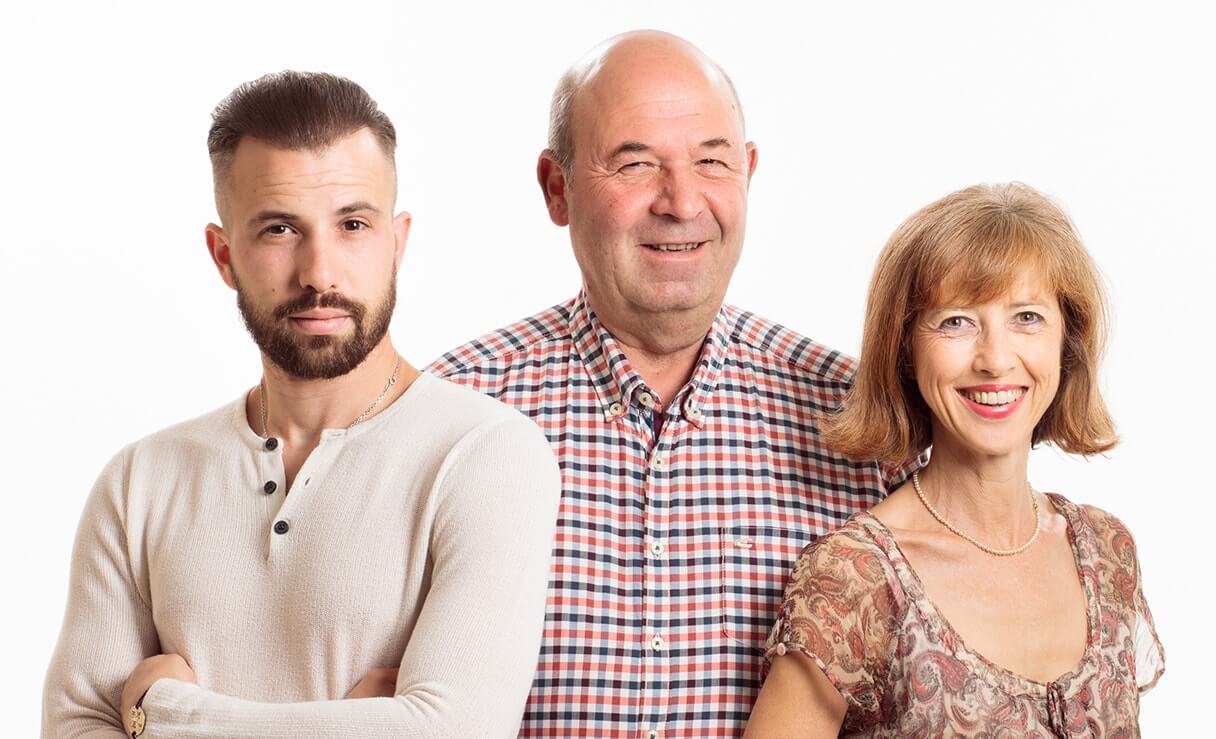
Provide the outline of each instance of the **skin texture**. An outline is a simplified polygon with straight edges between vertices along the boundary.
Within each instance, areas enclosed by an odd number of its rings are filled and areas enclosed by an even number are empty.
[[[393,214],[397,186],[392,164],[369,131],[362,128],[321,151],[281,150],[249,137],[240,142],[218,203],[224,225],[209,224],[205,231],[208,250],[223,282],[236,291],[238,273],[243,307],[289,340],[296,340],[305,363],[321,366],[335,353],[335,347],[355,334],[355,322],[341,302],[365,306],[369,316],[385,307],[406,244],[410,223],[409,213]],[[288,489],[325,428],[346,428],[380,393],[399,358],[386,331],[356,367],[334,378],[299,377],[261,354],[268,399],[268,432],[281,440]],[[164,677],[196,683],[193,671],[180,655],[166,654],[145,658],[132,672],[123,690],[123,716],[154,682]],[[396,679],[396,668],[376,668],[353,688],[349,697],[392,695]],[[388,407],[416,378],[419,372],[402,359],[397,381],[377,408]],[[275,320],[274,308],[297,301],[311,304],[332,302],[339,295],[338,307],[304,309]],[[259,392],[250,391],[245,409],[252,430],[262,434]]]
[[[913,359],[916,382],[933,415],[933,458],[920,475],[927,500],[949,521],[988,546],[1011,549],[1030,538],[1035,526],[1025,474],[1033,429],[1054,398],[1060,379],[1060,359],[1064,325],[1058,302],[1038,273],[1027,269],[1003,297],[980,305],[944,306],[924,312],[912,330]],[[1023,553],[1005,558],[988,555],[936,522],[907,483],[870,511],[891,530],[927,594],[972,651],[1005,668],[1035,681],[1048,682],[1074,669],[1084,653],[1087,625],[1086,606],[1063,518],[1045,496],[1036,493],[1042,521],[1040,537]],[[844,713],[844,701],[814,664],[801,655],[777,657],[754,710],[748,737],[837,736]],[[987,419],[969,408],[958,389],[991,384],[1025,387],[1026,394],[1017,409],[1002,419]]]
[[[709,328],[721,304],[744,239],[748,185],[757,161],[755,145],[745,141],[740,112],[726,81],[700,52],[678,38],[652,31],[623,35],[583,62],[594,70],[575,96],[572,115],[573,158],[568,179],[548,150],[541,155],[536,173],[553,223],[568,227],[590,305],[650,387],[666,402],[687,381]],[[681,253],[659,252],[645,245],[701,244],[698,249]]]

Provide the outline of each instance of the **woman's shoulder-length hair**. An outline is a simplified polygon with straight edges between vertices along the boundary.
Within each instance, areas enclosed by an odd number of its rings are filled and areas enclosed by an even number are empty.
[[[860,360],[851,391],[839,412],[824,419],[824,439],[838,452],[855,459],[875,459],[892,465],[908,462],[931,444],[931,414],[917,387],[912,365],[911,331],[922,312],[940,306],[946,301],[977,305],[1005,295],[1028,266],[1035,269],[1057,298],[1065,322],[1058,392],[1033,432],[1032,443],[1049,442],[1070,453],[1089,455],[1107,451],[1117,443],[1114,425],[1099,391],[1097,372],[1108,329],[1108,310],[1099,273],[1068,217],[1048,198],[1027,185],[1016,183],[977,185],[953,193],[917,211],[899,226],[880,253],[869,288]]]

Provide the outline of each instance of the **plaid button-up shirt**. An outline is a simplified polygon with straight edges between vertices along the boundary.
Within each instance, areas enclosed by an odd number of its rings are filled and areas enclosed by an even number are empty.
[[[823,446],[815,420],[837,406],[850,385],[852,359],[734,307],[723,307],[711,327],[693,375],[657,422],[662,406],[581,296],[447,353],[428,368],[432,373],[498,398],[530,416],[547,435],[561,463],[563,490],[551,569],[544,635],[537,671],[521,727],[521,737],[732,737],[741,734],[760,686],[762,646],[775,617],[791,565],[803,547],[884,496],[886,475],[876,464],[846,460]]]

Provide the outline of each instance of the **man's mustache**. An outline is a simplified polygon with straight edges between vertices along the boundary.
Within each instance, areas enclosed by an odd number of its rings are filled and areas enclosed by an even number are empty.
[[[357,322],[361,321],[366,313],[366,307],[336,292],[329,292],[323,293],[309,292],[276,307],[272,316],[277,320],[283,320],[294,314],[312,309],[325,308],[342,310],[350,315]]]

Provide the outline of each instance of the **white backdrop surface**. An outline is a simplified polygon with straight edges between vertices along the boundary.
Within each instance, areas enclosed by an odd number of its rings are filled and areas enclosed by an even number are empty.
[[[1102,380],[1124,442],[1106,457],[1079,461],[1046,448],[1032,454],[1032,482],[1118,513],[1138,537],[1146,590],[1167,654],[1167,674],[1142,706],[1142,726],[1149,737],[1207,734],[1215,724],[1206,667],[1215,658],[1209,534],[1216,511],[1204,368],[1212,365],[1213,179],[1216,170],[1213,19],[1200,3],[886,3],[618,2],[609,3],[211,3],[205,4],[27,3],[6,9],[0,42],[3,94],[2,262],[7,302],[0,384],[3,400],[3,468],[12,472],[0,556],[9,604],[2,612],[4,736],[36,736],[42,679],[62,619],[72,538],[85,497],[104,462],[128,441],[225,403],[258,381],[257,354],[206,254],[202,226],[215,219],[205,141],[211,107],[240,82],[283,68],[332,71],[362,83],[397,123],[402,207],[415,215],[392,329],[398,347],[418,366],[454,345],[573,295],[579,280],[566,234],[549,223],[532,172],[544,140],[549,92],[564,68],[602,38],[635,27],[659,28],[684,35],[722,63],[736,82],[761,159],[751,190],[748,238],[728,299],[851,354],[858,350],[865,290],[874,257],[893,228],[914,209],[954,189],[981,181],[1023,180],[1057,198],[1071,214],[1110,284],[1115,326]]]

